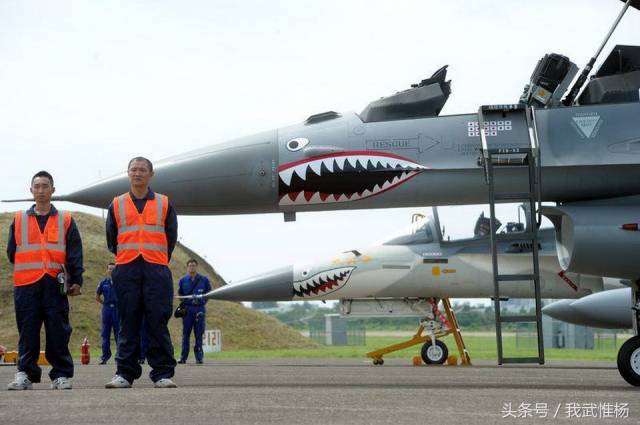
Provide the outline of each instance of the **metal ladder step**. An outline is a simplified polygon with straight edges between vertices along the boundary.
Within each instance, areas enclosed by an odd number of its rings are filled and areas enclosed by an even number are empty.
[[[505,241],[522,240],[533,241],[535,237],[534,233],[528,232],[515,232],[511,233],[500,233],[495,235],[496,241]]]
[[[500,194],[494,194],[494,200],[497,201],[505,202],[524,201],[529,201],[533,198],[530,193],[502,193]]]
[[[537,276],[534,274],[497,274],[496,278],[498,282],[507,282],[522,281],[526,281],[530,282],[535,280]]]

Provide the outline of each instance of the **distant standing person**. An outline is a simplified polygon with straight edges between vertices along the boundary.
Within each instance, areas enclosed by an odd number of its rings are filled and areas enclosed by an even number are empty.
[[[102,354],[100,364],[103,365],[110,359],[112,354],[110,345],[111,333],[113,330],[114,340],[117,348],[119,328],[119,323],[117,305],[117,299],[112,281],[112,272],[115,267],[115,263],[110,263],[107,265],[106,276],[99,284],[96,290],[96,301],[102,305],[102,325],[101,329],[102,349]]]
[[[72,330],[69,320],[69,306],[67,296],[81,295],[83,264],[82,241],[74,220],[69,212],[57,210],[51,203],[51,197],[55,190],[53,178],[47,171],[40,171],[32,177],[30,190],[36,203],[29,210],[16,212],[9,230],[7,252],[9,261],[15,265],[13,274],[15,311],[19,337],[19,356],[15,380],[8,385],[9,390],[32,390],[32,383],[40,383],[42,371],[37,363],[40,353],[40,331],[44,323],[46,337],[45,356],[52,368],[49,374],[52,389],[71,389],[74,372],[73,360],[68,347]]]
[[[156,388],[172,388],[177,387],[172,380],[176,364],[173,347],[167,325],[172,314],[173,286],[171,272],[168,266],[177,238],[177,219],[175,211],[167,196],[151,191],[149,183],[154,174],[152,162],[143,157],[135,157],[129,163],[127,169],[130,182],[130,191],[114,198],[109,208],[106,224],[106,235],[108,247],[116,256],[112,277],[117,294],[120,329],[116,358],[117,371],[112,380],[106,384],[106,388],[130,388],[133,382],[141,376],[142,369],[139,363],[141,336],[141,324],[144,318],[144,329],[149,341],[147,360],[152,369],[149,375]]]
[[[203,363],[203,352],[202,345],[206,322],[206,314],[205,305],[208,299],[183,299],[186,310],[185,316],[182,318],[183,322],[182,347],[181,356],[178,363],[184,364],[188,358],[191,332],[193,331],[195,339],[194,352],[196,363],[200,364]],[[187,260],[187,274],[180,279],[178,291],[178,295],[201,295],[207,293],[212,290],[209,280],[206,276],[197,273],[198,262],[194,259]]]

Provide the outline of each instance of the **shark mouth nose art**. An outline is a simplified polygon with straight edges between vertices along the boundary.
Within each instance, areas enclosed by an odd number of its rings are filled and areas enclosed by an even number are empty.
[[[366,151],[351,151],[334,153],[308,158],[281,165],[278,170],[279,176],[279,206],[292,205],[317,204],[354,201],[367,198],[381,193],[401,185],[427,168],[410,160],[394,154]]]
[[[335,291],[341,288],[345,285],[356,267],[342,267],[334,269],[320,272],[303,280],[298,280],[293,283],[293,292],[294,298],[305,298],[325,295]]]

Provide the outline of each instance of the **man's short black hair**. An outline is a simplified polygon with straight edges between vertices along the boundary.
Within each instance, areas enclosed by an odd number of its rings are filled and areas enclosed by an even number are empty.
[[[196,259],[192,258],[188,260],[186,264],[188,266],[193,263],[193,264],[198,265],[198,261]]]
[[[114,266],[117,265],[113,262],[110,262],[106,265],[109,266]]]
[[[48,172],[43,170],[38,172],[32,177],[31,183],[32,185],[36,177],[44,177],[48,178],[52,186],[54,185],[53,178],[51,174]]]
[[[152,162],[148,159],[144,157],[140,156],[138,156],[131,159],[128,164],[127,171],[131,166],[131,164],[135,161],[141,161],[146,163],[149,168],[149,169],[152,173],[153,169],[153,165]]]

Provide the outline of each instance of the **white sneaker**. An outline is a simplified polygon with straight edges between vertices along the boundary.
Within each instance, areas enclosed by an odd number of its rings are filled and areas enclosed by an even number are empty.
[[[154,387],[157,388],[176,388],[177,386],[171,379],[167,378],[162,378],[154,383]]]
[[[14,381],[8,384],[8,390],[32,390],[32,382],[28,378],[25,372],[20,371],[16,373]]]
[[[52,381],[51,385],[51,389],[64,390],[68,390],[72,389],[72,384],[70,378],[64,377],[60,377]]]
[[[110,382],[108,382],[105,386],[105,388],[110,389],[132,388],[131,387],[131,383],[119,375],[115,375]]]

